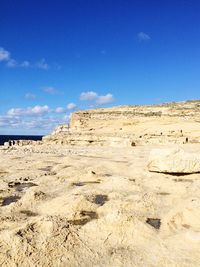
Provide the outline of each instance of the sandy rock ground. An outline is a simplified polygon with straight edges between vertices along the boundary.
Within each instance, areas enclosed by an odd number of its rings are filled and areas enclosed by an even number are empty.
[[[182,175],[174,175],[150,172],[147,168],[148,159],[151,149],[161,147],[150,145],[125,148],[97,147],[73,147],[57,145],[42,145],[38,146],[11,147],[7,149],[0,147],[0,266],[61,266],[65,267],[100,266],[117,266],[179,267],[200,266],[200,174]],[[187,144],[182,146],[186,151],[199,152],[200,145]]]

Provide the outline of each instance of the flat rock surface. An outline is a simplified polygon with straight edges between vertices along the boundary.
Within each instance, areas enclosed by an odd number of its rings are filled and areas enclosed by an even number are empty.
[[[82,266],[112,266],[159,267],[170,266],[183,267],[200,266],[200,174],[182,175],[174,175],[149,172],[147,166],[150,151],[155,148],[159,149],[164,147],[152,145],[140,146],[125,148],[97,147],[72,147],[61,145],[37,145],[21,147],[0,148],[0,266]],[[189,152],[198,152],[200,148],[198,144],[184,144],[184,149]]]

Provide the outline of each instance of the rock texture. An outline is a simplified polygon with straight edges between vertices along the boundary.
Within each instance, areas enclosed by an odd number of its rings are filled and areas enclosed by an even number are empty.
[[[78,267],[109,266],[136,267],[153,266],[168,267],[174,266],[193,267],[200,266],[200,174],[192,174],[188,176],[173,176],[160,173],[148,172],[146,166],[150,151],[159,145],[150,145],[125,148],[102,147],[94,146],[81,147],[50,144],[18,146],[0,149],[0,266],[41,267],[67,266]],[[199,144],[187,144],[183,145],[188,152],[197,152],[200,148]]]
[[[105,266],[114,267],[172,267],[196,267],[200,265],[200,173],[194,173],[187,175],[179,172],[198,171],[200,146],[199,141],[199,101],[174,103],[157,106],[133,107],[123,107],[73,113],[70,126],[60,126],[50,135],[46,137],[42,141],[31,143],[25,142],[21,145],[15,144],[0,147],[0,266],[11,267],[19,266],[24,267],[101,267]],[[153,172],[149,172],[147,165],[150,153],[153,149],[157,149],[149,163],[149,170],[168,170],[170,174]],[[179,144],[177,149],[174,143]]]
[[[200,172],[200,153],[188,153],[186,152],[182,149],[176,148],[172,148],[174,149],[153,149],[150,154],[148,165],[148,169],[149,171],[158,172],[180,174],[185,174],[196,173]]]
[[[66,126],[62,126],[56,129],[52,135],[47,136],[42,140],[49,142],[77,145],[89,145],[131,147],[132,145],[151,144],[165,144],[172,143],[176,144],[193,143],[200,143],[200,101],[189,101],[185,102],[176,102],[159,105],[147,106],[126,106],[92,110],[76,112],[71,115],[70,127]]]

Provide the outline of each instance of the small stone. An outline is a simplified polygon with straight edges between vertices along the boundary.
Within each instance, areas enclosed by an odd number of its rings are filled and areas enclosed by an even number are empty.
[[[161,224],[161,220],[159,219],[151,218],[147,218],[146,223],[147,223],[156,229],[159,229]]]

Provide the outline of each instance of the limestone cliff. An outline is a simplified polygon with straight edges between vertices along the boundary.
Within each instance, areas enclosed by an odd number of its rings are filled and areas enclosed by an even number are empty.
[[[166,143],[200,143],[200,100],[193,101],[179,102],[175,102],[158,105],[134,106],[123,106],[108,108],[102,108],[84,111],[79,111],[72,114],[70,123],[70,127],[66,126],[61,126],[51,135],[42,139],[45,141],[50,141],[75,145],[96,145],[129,146],[138,144],[155,143],[165,144]]]

